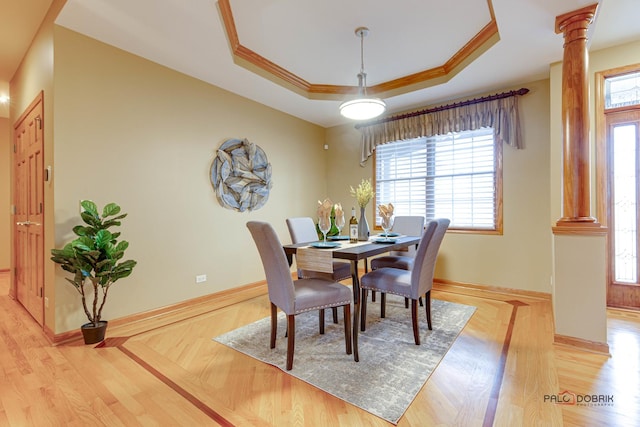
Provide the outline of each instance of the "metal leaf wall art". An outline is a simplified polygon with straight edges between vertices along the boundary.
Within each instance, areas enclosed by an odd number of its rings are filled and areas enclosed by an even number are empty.
[[[256,210],[262,207],[267,201],[272,184],[271,180],[272,170],[265,153],[261,148],[245,139],[229,139],[220,146],[211,167],[211,179],[218,201],[223,207],[241,212]]]

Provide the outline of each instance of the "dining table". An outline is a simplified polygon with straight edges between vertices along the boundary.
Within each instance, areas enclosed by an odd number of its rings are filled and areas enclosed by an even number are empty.
[[[401,251],[413,245],[417,246],[422,236],[408,236],[402,235],[385,239],[384,237],[374,236],[365,241],[359,241],[356,243],[351,243],[347,240],[337,240],[333,247],[324,247],[316,242],[311,242],[283,245],[283,246],[289,265],[292,265],[294,256],[302,247],[308,252],[307,248],[317,251],[326,251],[331,254],[330,258],[346,260],[350,261],[352,282],[354,308],[353,313],[353,331],[352,336],[354,361],[359,362],[358,343],[358,335],[360,320],[360,293],[359,262],[364,260],[365,273],[367,269],[367,258],[393,251]]]

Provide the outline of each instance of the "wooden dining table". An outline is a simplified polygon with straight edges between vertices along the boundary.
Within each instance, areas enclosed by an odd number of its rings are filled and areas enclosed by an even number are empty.
[[[366,259],[378,255],[393,251],[400,251],[413,245],[417,246],[420,241],[421,236],[403,236],[393,237],[388,241],[383,243],[375,242],[383,238],[376,236],[365,242],[358,242],[358,244],[351,244],[345,240],[339,247],[326,249],[314,248],[314,250],[323,251],[330,251],[334,259],[350,260],[352,281],[354,307],[353,314],[353,331],[352,336],[354,361],[359,362],[358,343],[358,335],[360,320],[360,285],[358,265],[359,261],[365,261],[365,272],[366,270]],[[292,244],[283,246],[289,265],[292,265],[293,257],[299,248],[308,248],[312,242]]]

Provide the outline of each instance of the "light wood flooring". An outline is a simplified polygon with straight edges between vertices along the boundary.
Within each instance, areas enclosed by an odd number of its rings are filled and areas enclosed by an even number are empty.
[[[386,426],[390,424],[280,371],[212,341],[212,337],[270,315],[267,297],[263,295],[220,308],[197,307],[189,318],[162,316],[125,327],[110,327],[104,347],[87,346],[77,342],[52,347],[38,326],[18,303],[7,296],[8,284],[7,273],[0,273],[0,426],[213,426],[217,425],[306,426]],[[637,426],[640,419],[640,316],[632,311],[608,310],[610,357],[551,344],[554,330],[550,300],[459,288],[432,291],[434,298],[476,306],[475,314],[399,422],[398,426]],[[556,401],[572,394],[583,402],[563,405]],[[589,400],[611,398],[613,402],[585,403]],[[360,352],[360,359],[373,356]]]

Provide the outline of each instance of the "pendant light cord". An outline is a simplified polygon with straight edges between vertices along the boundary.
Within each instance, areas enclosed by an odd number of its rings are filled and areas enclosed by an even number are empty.
[[[366,82],[366,74],[364,66],[364,38],[365,34],[364,29],[360,29],[359,33],[361,41],[361,67],[359,75],[358,74],[359,80],[359,84],[360,86],[359,91],[362,95],[366,97],[367,93]]]

